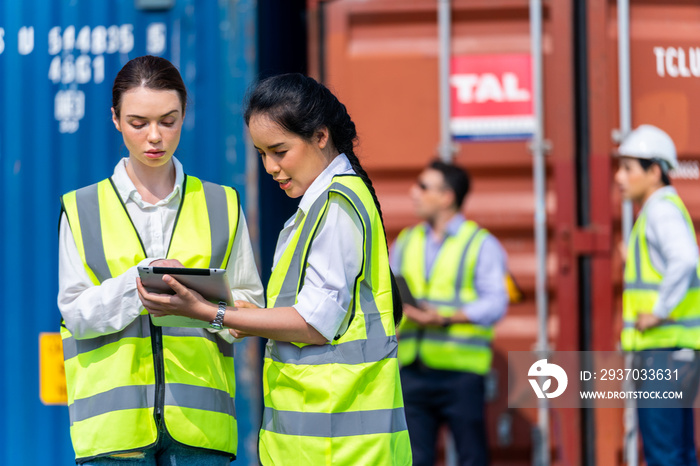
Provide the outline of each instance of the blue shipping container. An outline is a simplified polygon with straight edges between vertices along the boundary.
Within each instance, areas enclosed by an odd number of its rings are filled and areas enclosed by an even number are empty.
[[[147,53],[168,58],[180,69],[191,96],[179,149],[176,154],[191,175],[237,188],[246,202],[255,188],[257,163],[248,163],[241,109],[243,95],[255,75],[255,0],[22,0],[1,0],[0,5],[0,215],[0,296],[3,312],[0,398],[4,405],[0,435],[0,464],[72,465],[74,456],[70,440],[67,407],[42,404],[39,395],[39,333],[58,332],[60,317],[56,304],[57,284],[57,233],[60,194],[95,182],[110,175],[119,158],[129,155],[111,121],[111,86],[116,73],[130,59]],[[260,400],[258,344],[253,340],[237,347],[239,454],[237,464],[257,464],[256,447]],[[250,225],[256,225],[255,209],[247,209]],[[29,280],[39,272],[40,281]]]

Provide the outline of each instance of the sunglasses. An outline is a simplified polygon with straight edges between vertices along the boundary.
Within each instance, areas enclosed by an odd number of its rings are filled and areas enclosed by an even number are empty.
[[[416,183],[417,187],[422,191],[427,191],[433,189],[431,190],[441,191],[445,189],[443,186],[437,186],[433,187],[426,185],[423,181],[417,180]]]

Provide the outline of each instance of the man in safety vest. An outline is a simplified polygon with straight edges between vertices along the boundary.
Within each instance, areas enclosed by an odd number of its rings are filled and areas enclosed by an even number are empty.
[[[638,351],[635,364],[641,374],[638,392],[661,393],[673,390],[683,390],[683,400],[640,400],[637,411],[647,465],[697,465],[694,438],[692,402],[697,390],[697,350],[700,346],[700,281],[698,277],[698,249],[692,219],[676,191],[670,184],[669,171],[677,166],[676,148],[670,137],[663,131],[651,125],[641,125],[625,138],[618,150],[619,167],[614,177],[624,199],[633,201],[641,209],[629,238],[624,276],[622,348],[627,351]]]
[[[417,215],[424,220],[420,225],[403,229],[392,248],[391,261],[393,271],[404,278],[419,308],[404,303],[405,318],[399,329],[399,357],[406,415],[415,465],[433,465],[435,461],[435,446],[438,429],[443,421],[447,423],[453,435],[460,465],[483,465],[489,463],[485,421],[485,377],[490,369],[492,356],[491,345],[494,324],[505,315],[509,299],[505,285],[506,255],[496,238],[472,221],[466,220],[461,210],[470,185],[469,173],[454,165],[434,160],[419,176],[411,191]]]

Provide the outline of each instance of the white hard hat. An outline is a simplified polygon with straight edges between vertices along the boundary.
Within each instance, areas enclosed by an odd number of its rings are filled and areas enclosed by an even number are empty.
[[[642,159],[653,159],[667,162],[670,168],[676,168],[678,165],[676,149],[672,140],[667,133],[655,126],[645,124],[639,126],[630,133],[623,141],[618,150],[618,156],[627,156]],[[663,171],[667,171],[669,167],[665,167],[661,163]]]

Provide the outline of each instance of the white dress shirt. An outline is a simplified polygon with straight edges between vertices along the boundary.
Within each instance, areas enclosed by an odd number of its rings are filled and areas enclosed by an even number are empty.
[[[78,251],[65,214],[61,218],[59,237],[59,283],[58,306],[67,327],[76,339],[85,339],[121,331],[135,319],[144,309],[137,293],[136,280],[138,274],[136,264],[119,276],[107,279],[98,286],[94,285],[88,276]],[[132,221],[143,243],[147,257],[137,265],[147,265],[155,260],[165,258],[167,253],[181,199],[184,174],[181,163],[173,156],[176,175],[174,189],[167,197],[154,204],[144,201],[126,172],[127,158],[122,159],[115,168],[112,179]],[[239,221],[227,268],[227,272],[234,299],[248,301],[262,307],[264,303],[263,289],[255,263],[246,222],[242,210],[239,210]],[[218,333],[229,342],[234,341],[226,329]]]
[[[321,221],[309,252],[304,282],[297,298],[297,303],[293,306],[306,322],[313,327],[329,341],[344,333],[348,326],[350,316],[348,312],[356,279],[360,272],[363,261],[364,235],[361,221],[351,204],[342,196],[333,196],[326,212]],[[273,270],[312,205],[327,188],[335,175],[355,173],[345,155],[340,153],[313,182],[302,197],[297,211],[285,224],[279,236],[273,260]]]

